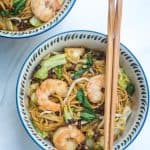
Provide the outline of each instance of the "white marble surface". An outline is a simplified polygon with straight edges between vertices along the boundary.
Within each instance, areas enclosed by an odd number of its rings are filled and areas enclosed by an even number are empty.
[[[33,48],[38,44],[47,38],[57,33],[69,30],[80,29],[94,30],[99,32],[106,33],[107,20],[107,0],[77,0],[76,4],[68,16],[56,27],[52,30],[46,33],[36,37],[27,39],[15,40],[10,39],[0,38],[0,97],[1,100],[0,105],[0,150],[35,150],[39,149],[33,142],[29,137],[21,125],[16,111],[15,96],[15,92],[17,76],[20,69],[24,60]],[[150,82],[149,60],[150,58],[150,36],[149,38],[150,30],[149,31],[150,23],[150,0],[124,0],[124,13],[121,40],[135,55],[141,63],[144,69],[148,79],[148,82]],[[144,127],[140,134],[134,142],[126,149],[131,150],[148,150],[149,142],[150,124],[149,126],[150,118],[150,113],[148,118]]]

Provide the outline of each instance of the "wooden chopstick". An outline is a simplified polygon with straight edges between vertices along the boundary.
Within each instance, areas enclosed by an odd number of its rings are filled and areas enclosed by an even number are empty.
[[[106,58],[106,76],[105,81],[106,79],[105,88],[105,104],[104,131],[104,150],[111,150],[113,149],[114,129],[114,125],[115,113],[117,96],[117,92],[118,74],[119,69],[120,45],[120,30],[121,26],[122,10],[122,0],[118,0],[116,3],[116,0],[109,0],[108,22],[108,45],[106,53],[107,53]],[[115,6],[116,4],[116,8]]]
[[[110,141],[109,147],[110,145],[110,150],[114,149],[113,148],[114,134],[114,127],[115,117],[116,105],[118,97],[117,95],[118,79],[119,66],[120,50],[120,32],[121,28],[122,14],[122,0],[118,0],[116,4],[116,13],[115,17],[114,34],[114,44],[113,55],[114,53],[113,58],[113,68],[112,85],[112,94],[111,105],[111,109],[110,114],[111,112],[110,119],[110,138],[109,143]]]
[[[111,98],[112,92],[111,94],[112,78],[112,72],[113,56],[113,44],[114,34],[113,32],[114,28],[115,12],[115,0],[109,0],[109,4],[108,19],[108,45],[106,53],[106,66],[105,87],[105,110],[104,115],[105,113],[104,122],[104,149],[107,150],[109,149],[109,138],[110,120],[110,112]]]

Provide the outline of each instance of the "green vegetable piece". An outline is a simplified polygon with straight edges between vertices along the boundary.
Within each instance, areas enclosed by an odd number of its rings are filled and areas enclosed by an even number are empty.
[[[15,5],[21,1],[19,0],[14,0],[13,3]]]
[[[48,59],[41,62],[41,66],[49,68],[53,68],[57,66],[62,65],[67,63],[65,56],[65,54],[58,54],[60,55],[56,55],[49,58]]]
[[[9,11],[7,10],[1,10],[0,12],[0,16],[5,17],[10,15]]]
[[[34,77],[40,79],[44,79],[48,77],[48,68],[44,67],[41,67],[34,75]]]
[[[55,74],[56,74],[58,79],[61,79],[62,77],[62,65],[55,67]]]
[[[130,83],[129,83],[126,90],[129,95],[132,96],[134,93],[135,92],[135,88],[134,84]]]
[[[14,0],[13,3],[14,10],[10,13],[13,13],[11,14],[15,16],[21,11],[25,8],[26,0]]]
[[[31,25],[35,27],[39,27],[42,23],[39,19],[34,16],[29,20],[29,21]]]
[[[75,72],[73,78],[73,79],[77,79],[81,77],[88,69],[92,67],[93,63],[93,60],[91,55],[89,53],[87,56],[87,61],[85,65],[80,68],[76,71]]]
[[[71,114],[68,109],[66,105],[64,108],[64,113],[65,117],[64,115],[65,119],[65,122],[68,123],[70,122],[68,121],[72,119],[72,118]]]
[[[80,101],[80,102],[85,108],[92,109],[92,108],[89,102],[88,101],[88,100],[84,93],[83,89],[79,89],[77,92],[76,98],[78,98],[76,99]]]
[[[98,116],[94,113],[91,111],[92,112],[85,110],[83,112],[82,111],[80,115],[81,119],[82,119],[88,122],[90,122],[94,120],[94,119],[98,119]]]
[[[34,77],[40,79],[44,79],[48,77],[48,71],[53,68],[60,65],[66,64],[67,62],[64,54],[60,54],[55,56],[50,57],[47,59],[43,61],[42,61],[40,65],[41,65],[41,67],[34,75]]]
[[[84,121],[90,122],[94,120],[94,119],[98,119],[99,118],[98,115],[94,113],[92,109],[88,109],[86,107],[81,113],[80,115],[81,119],[86,120]]]
[[[87,67],[91,67],[93,64],[93,60],[91,55],[89,53],[87,56],[87,63],[85,63],[89,66]]]
[[[95,119],[98,119],[98,116],[94,113],[90,104],[88,101],[88,100],[84,93],[83,89],[79,89],[77,92],[76,99],[77,97],[77,101],[78,99],[82,105],[83,105],[84,109],[80,114],[81,119],[85,120],[85,121],[89,122]]]
[[[87,70],[86,68],[78,68],[80,69],[76,71],[73,77],[73,79],[77,79],[81,77],[83,73],[84,74]]]

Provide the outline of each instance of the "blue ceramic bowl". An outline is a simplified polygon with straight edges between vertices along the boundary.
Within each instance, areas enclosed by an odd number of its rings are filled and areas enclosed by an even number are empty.
[[[17,83],[16,92],[16,101],[18,114],[23,126],[29,135],[36,144],[43,149],[47,149],[51,150],[54,149],[51,142],[40,137],[34,128],[30,119],[30,116],[27,110],[26,105],[27,89],[31,75],[34,69],[43,57],[51,51],[59,51],[66,47],[72,46],[75,47],[86,47],[92,49],[97,49],[105,51],[106,47],[107,40],[105,35],[96,32],[90,31],[71,31],[56,35],[50,38],[42,43],[32,51],[25,61],[20,71]],[[114,142],[114,150],[122,150],[132,143],[139,134],[144,125],[147,116],[149,105],[149,93],[147,80],[143,70],[139,62],[136,58],[128,49],[128,48],[121,44],[121,54],[120,63],[123,67],[130,78],[135,85],[136,91],[133,97],[134,102],[133,111],[131,116],[128,121],[127,126],[121,138]]]
[[[10,31],[0,30],[0,37],[12,38],[15,39],[26,38],[38,35],[43,33],[51,29],[60,23],[67,15],[70,11],[74,5],[76,1],[77,0],[65,0],[65,1],[62,8],[61,9],[57,14],[57,15],[52,18],[54,19],[52,19],[48,22],[37,28],[31,30],[23,31]]]

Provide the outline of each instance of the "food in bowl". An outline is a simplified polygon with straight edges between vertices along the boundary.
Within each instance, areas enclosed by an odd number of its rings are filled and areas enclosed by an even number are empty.
[[[64,0],[1,0],[0,3],[0,30],[15,31],[21,31],[30,30],[38,27],[42,25],[52,19],[58,12],[62,7],[64,2]]]
[[[28,90],[28,103],[27,107],[31,117],[32,122],[35,128],[38,133],[42,138],[50,140],[53,144],[58,150],[70,150],[93,149],[98,150],[103,149],[104,145],[104,104],[105,100],[104,96],[105,88],[105,54],[103,51],[93,50],[82,47],[72,48],[73,47],[68,47],[63,49],[63,51],[57,52],[51,52],[44,57],[37,66],[33,72]],[[117,139],[121,136],[125,129],[127,124],[128,119],[132,112],[132,96],[135,90],[135,88],[125,71],[121,66],[119,73],[118,90],[118,101],[116,109],[115,126],[115,133],[114,138]]]

